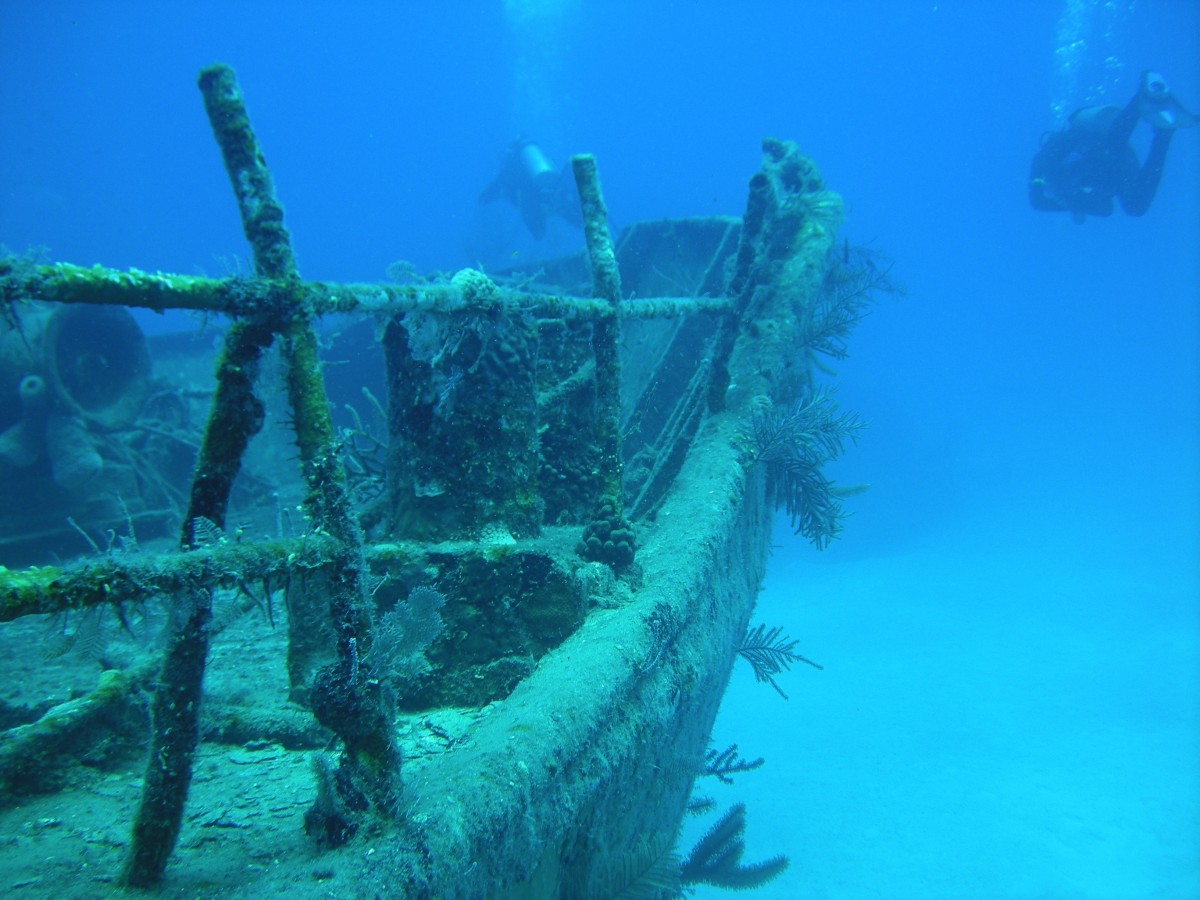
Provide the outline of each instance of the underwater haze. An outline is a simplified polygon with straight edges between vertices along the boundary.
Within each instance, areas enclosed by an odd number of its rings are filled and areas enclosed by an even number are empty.
[[[472,266],[492,271],[579,251],[582,233],[558,219],[536,240],[512,206],[478,201],[515,137],[533,137],[557,166],[576,153],[596,154],[613,229],[642,219],[741,213],[764,136],[794,140],[846,203],[845,235],[887,255],[906,296],[885,299],[859,328],[838,371],[839,401],[871,424],[836,467],[839,481],[872,485],[845,503],[851,514],[839,541],[819,552],[781,520],[756,620],[782,625],[823,668],[785,673],[786,702],[738,663],[712,741],[767,763],[716,793],[720,805],[747,803],[747,862],[786,853],[792,864],[759,897],[1186,898],[1200,896],[1200,128],[1179,128],[1148,214],[1075,220],[1029,207],[1026,178],[1041,138],[1081,105],[1126,104],[1147,68],[1160,72],[1184,106],[1200,111],[1200,4],[1191,0],[843,0],[839,2],[344,2],[4,2],[0,7],[0,242],[14,252],[42,246],[52,260],[218,276],[249,266],[237,209],[195,85],[198,70],[218,60],[235,68],[286,214],[302,276],[327,281],[377,281],[401,259],[424,271]],[[195,329],[191,317],[143,315],[146,330]],[[1139,126],[1134,148],[1145,154],[1150,130]]]

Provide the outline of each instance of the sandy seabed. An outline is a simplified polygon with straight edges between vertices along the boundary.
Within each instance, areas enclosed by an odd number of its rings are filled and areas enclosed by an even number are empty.
[[[802,653],[826,665],[822,672],[801,665],[780,680],[791,699],[786,703],[739,662],[713,737],[718,748],[736,741],[744,758],[765,757],[765,767],[738,777],[734,786],[706,785],[721,807],[740,800],[748,806],[746,863],[785,852],[792,859],[789,871],[755,895],[772,897],[1015,898],[1189,898],[1200,896],[1200,590],[1193,521],[1161,524],[1161,532],[1123,546],[1114,521],[1046,519],[1038,531],[1003,511],[873,558],[853,551],[817,556],[788,535],[773,559],[755,620],[784,625]],[[728,896],[706,888],[699,897]]]

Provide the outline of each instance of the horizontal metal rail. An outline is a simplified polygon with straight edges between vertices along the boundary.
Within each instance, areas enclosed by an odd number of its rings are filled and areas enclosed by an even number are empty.
[[[213,278],[98,266],[84,267],[68,263],[32,264],[11,257],[0,259],[0,303],[30,299],[66,303],[117,305],[155,310],[182,309],[240,316],[259,316],[268,311],[305,308],[318,315],[356,312],[390,314],[417,311],[438,313],[524,311],[543,317],[610,318],[618,314],[606,299],[530,292],[500,284],[477,270],[463,269],[444,283],[399,284],[389,283],[333,283],[252,277]],[[732,301],[724,297],[658,297],[621,300],[619,316],[630,319],[664,318],[694,313],[723,314],[733,311]]]

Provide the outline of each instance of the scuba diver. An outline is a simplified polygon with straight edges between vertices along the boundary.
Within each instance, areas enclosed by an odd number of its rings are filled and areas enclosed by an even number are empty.
[[[539,240],[544,237],[549,216],[554,215],[578,227],[582,227],[582,217],[578,200],[573,191],[574,183],[567,168],[560,172],[554,168],[540,147],[532,140],[522,137],[510,144],[505,154],[500,172],[490,185],[480,194],[479,203],[488,203],[503,197],[519,209],[524,222],[532,236]]]
[[[1112,106],[1082,108],[1071,114],[1067,129],[1043,135],[1041,148],[1032,160],[1029,185],[1030,204],[1041,211],[1069,211],[1078,224],[1089,215],[1105,217],[1112,215],[1116,199],[1126,213],[1134,218],[1145,214],[1152,203],[1162,175],[1168,148],[1176,129],[1200,124],[1200,119],[1182,106],[1160,75],[1149,71],[1142,73],[1139,90],[1124,108]],[[1140,119],[1153,127],[1152,143],[1143,163],[1128,142]]]

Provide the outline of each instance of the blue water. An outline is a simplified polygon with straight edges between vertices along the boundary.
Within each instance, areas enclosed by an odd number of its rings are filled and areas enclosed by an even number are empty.
[[[579,151],[596,153],[614,226],[649,217],[740,212],[762,135],[794,139],[847,201],[846,234],[890,254],[908,297],[886,302],[860,327],[840,377],[842,403],[873,423],[836,475],[873,486],[854,501],[843,539],[821,554],[781,527],[760,609],[761,620],[783,625],[824,668],[785,675],[788,703],[738,669],[713,739],[768,761],[716,797],[748,802],[748,860],[787,852],[793,864],[761,897],[1196,897],[1200,886],[1200,128],[1177,134],[1158,196],[1147,217],[1074,222],[1027,208],[1024,178],[1040,135],[1080,102],[1126,102],[1143,68],[1159,69],[1186,104],[1200,108],[1200,4],[1187,0],[999,2],[617,2],[389,4],[5,2],[0,8],[0,241],[15,250],[44,245],[55,260],[225,275],[249,255],[194,84],[199,67],[220,60],[236,67],[284,206],[305,277],[370,281],[402,258],[422,269],[503,265],[576,250],[580,238],[565,225],[534,243],[511,210],[475,203],[516,134],[536,136],[557,162]]]

